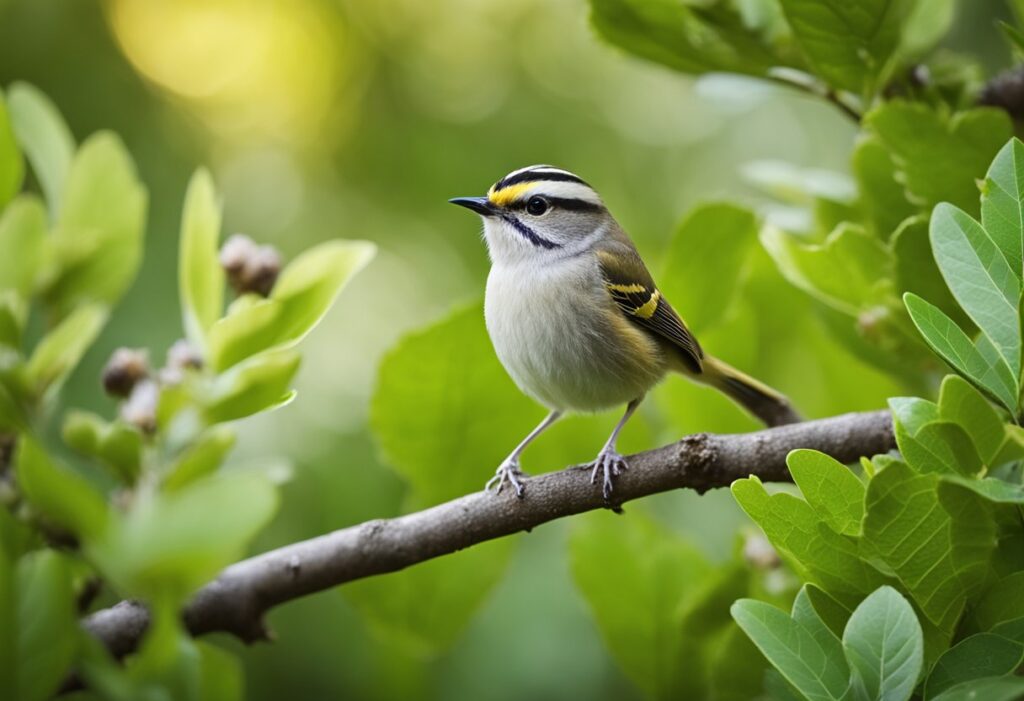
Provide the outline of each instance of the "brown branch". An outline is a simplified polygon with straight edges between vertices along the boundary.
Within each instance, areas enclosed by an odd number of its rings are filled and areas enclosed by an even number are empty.
[[[587,468],[576,467],[529,479],[524,500],[505,492],[499,495],[476,493],[415,513],[391,519],[371,521],[264,553],[230,566],[196,594],[183,613],[187,628],[194,636],[216,631],[230,632],[247,642],[268,638],[262,616],[273,606],[360,578],[391,572],[480,543],[530,529],[558,518],[610,506],[602,499],[600,487],[591,484]],[[849,414],[743,434],[697,434],[629,458],[630,469],[616,480],[615,505],[652,494],[685,487],[703,492],[753,474],[766,481],[789,481],[785,458],[793,448],[816,448],[846,463],[895,448],[889,411]],[[88,616],[82,625],[119,657],[135,650],[148,624],[148,613],[141,604],[126,601]]]

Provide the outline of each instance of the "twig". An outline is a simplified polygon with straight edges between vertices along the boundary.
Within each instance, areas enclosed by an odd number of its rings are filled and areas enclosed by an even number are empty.
[[[353,580],[394,571],[486,541],[530,529],[558,518],[618,504],[649,495],[684,487],[704,492],[753,474],[766,481],[789,481],[785,458],[792,449],[814,447],[845,463],[895,448],[889,411],[849,414],[743,434],[694,434],[666,446],[629,457],[630,469],[617,479],[612,505],[602,500],[600,488],[589,483],[589,469],[577,467],[529,479],[524,500],[504,491],[501,495],[474,493],[425,510],[392,519],[370,521],[262,554],[227,567],[216,580],[199,590],[182,614],[187,628],[194,636],[221,630],[248,642],[269,638],[263,615],[276,605]],[[143,605],[126,601],[88,616],[82,625],[118,657],[129,653],[137,647],[150,619]]]
[[[824,99],[832,104],[858,125],[862,120],[862,115],[855,109],[845,102],[836,90],[813,81],[811,77],[807,75],[807,80],[800,80],[790,76],[789,72],[776,72],[768,74],[767,79],[778,84]]]

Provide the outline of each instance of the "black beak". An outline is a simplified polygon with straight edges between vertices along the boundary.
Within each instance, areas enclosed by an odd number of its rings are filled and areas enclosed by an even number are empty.
[[[482,216],[491,216],[495,214],[494,208],[486,197],[461,197],[448,200],[450,203],[467,208]]]

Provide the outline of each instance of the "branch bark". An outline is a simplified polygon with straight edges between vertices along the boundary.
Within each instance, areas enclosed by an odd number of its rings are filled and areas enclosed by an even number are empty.
[[[530,529],[553,520],[586,511],[608,507],[598,487],[589,483],[589,468],[575,467],[529,479],[522,501],[506,491],[499,495],[474,493],[425,510],[392,519],[370,521],[258,555],[228,567],[214,581],[199,590],[182,614],[187,628],[194,636],[222,630],[249,642],[268,638],[263,615],[276,605],[353,580],[394,571],[489,540]],[[613,506],[655,493],[686,487],[702,492],[753,474],[765,481],[790,481],[784,458],[794,448],[818,449],[845,463],[895,448],[889,411],[849,414],[743,434],[694,434],[661,448],[629,456],[630,469],[616,480]],[[149,622],[148,612],[140,603],[125,601],[84,618],[83,626],[119,657],[136,650]]]

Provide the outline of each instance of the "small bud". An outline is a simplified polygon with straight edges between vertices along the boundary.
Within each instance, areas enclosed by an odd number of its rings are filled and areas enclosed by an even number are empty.
[[[149,372],[148,353],[143,349],[122,348],[115,350],[102,373],[102,382],[107,394],[118,397],[128,397],[137,383],[147,377]]]
[[[281,270],[281,259],[276,249],[269,245],[259,246],[248,237],[242,234],[234,234],[223,245],[220,252],[220,262],[227,275],[232,288],[239,294],[243,294],[253,292],[265,297],[269,295]]]
[[[186,339],[179,339],[168,350],[166,362],[166,367],[184,370],[192,370],[201,369],[203,365],[203,360],[198,351]]]
[[[751,534],[746,537],[743,546],[743,556],[747,563],[758,570],[775,570],[781,565],[781,560],[777,552],[768,540],[762,534]]]
[[[156,417],[160,393],[159,385],[152,380],[146,379],[136,384],[127,400],[121,406],[120,415],[123,420],[135,426],[145,433],[153,433],[156,429]]]

